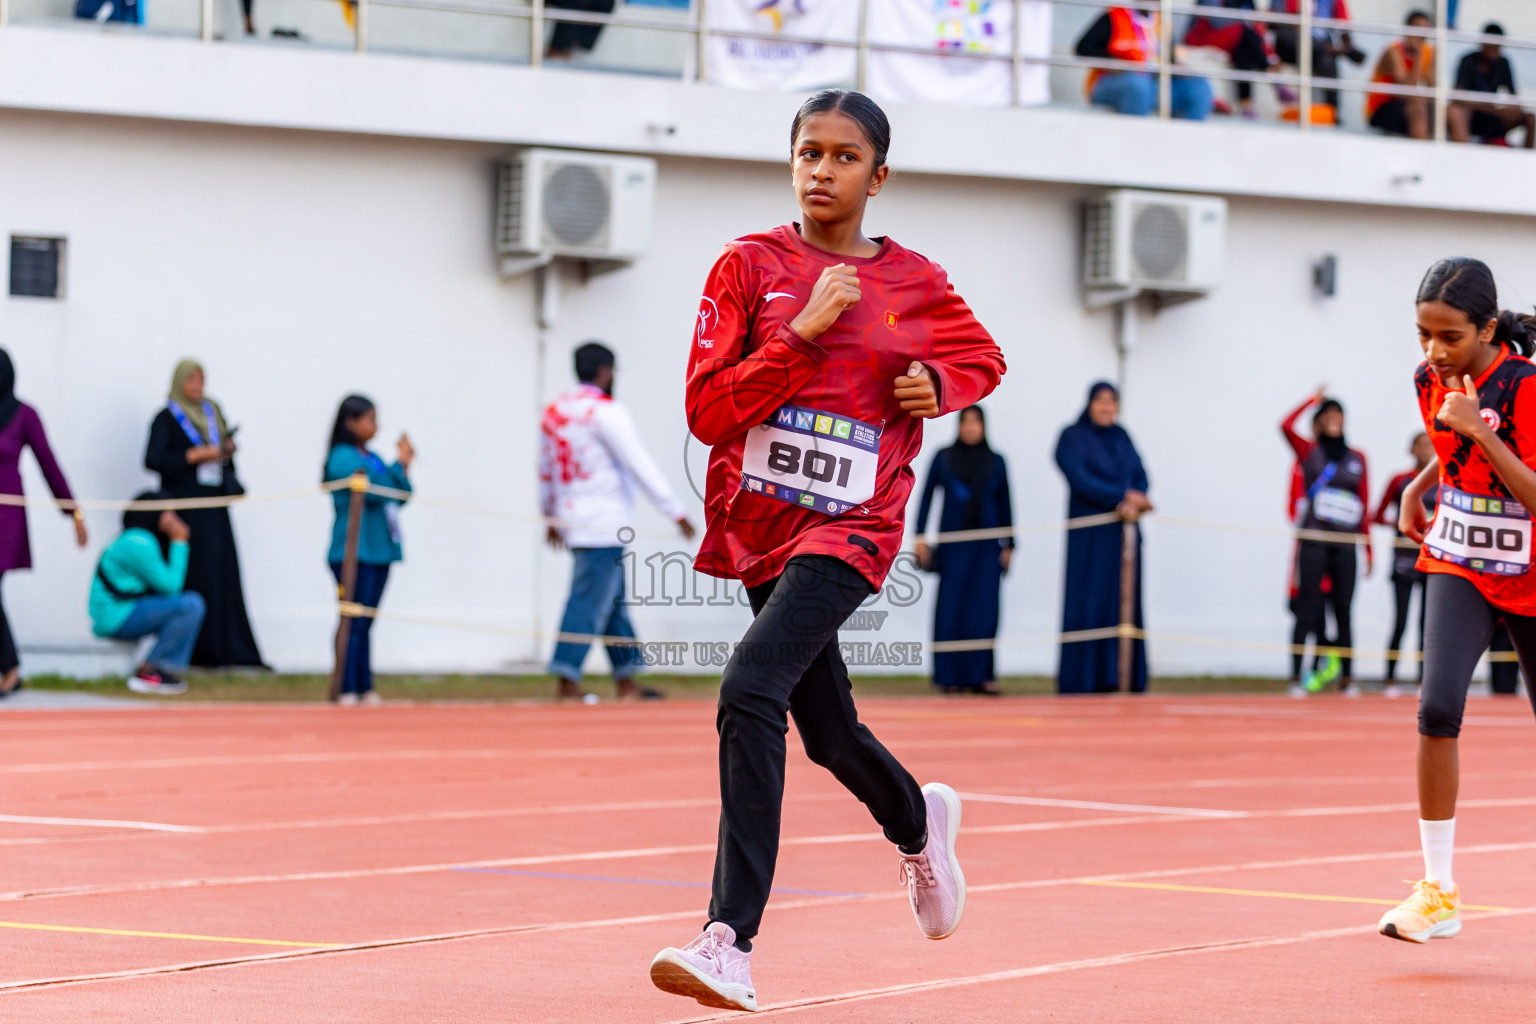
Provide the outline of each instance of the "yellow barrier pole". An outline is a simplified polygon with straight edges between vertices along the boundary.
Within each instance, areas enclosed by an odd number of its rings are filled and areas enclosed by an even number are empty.
[[[357,563],[361,523],[364,505],[370,482],[366,473],[360,469],[349,478],[348,485],[350,496],[342,574],[339,586],[339,596],[344,605],[354,604],[357,572]],[[334,644],[335,658],[329,686],[329,700],[334,702],[339,699],[347,658],[349,653],[353,615],[344,609],[341,613]]]
[[[1137,555],[1138,535],[1135,515],[1127,514],[1122,520],[1122,551],[1120,589],[1120,622],[1118,632],[1118,690],[1123,693],[1131,692],[1133,681],[1133,648],[1136,625],[1135,618],[1136,559]]]

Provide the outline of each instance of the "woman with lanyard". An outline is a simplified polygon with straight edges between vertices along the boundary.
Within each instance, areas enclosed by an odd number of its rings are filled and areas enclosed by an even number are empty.
[[[1391,576],[1394,592],[1395,610],[1393,630],[1389,640],[1383,695],[1390,698],[1402,696],[1395,679],[1401,658],[1401,644],[1407,630],[1411,600],[1415,588],[1420,591],[1419,636],[1422,653],[1424,618],[1423,587],[1427,576],[1416,568],[1419,548],[1398,528],[1394,540]],[[1394,476],[1389,482],[1376,512],[1371,524],[1396,526],[1401,516],[1401,499],[1403,491],[1435,457],[1435,450],[1427,434],[1420,432],[1412,440],[1409,451],[1416,463],[1414,468]],[[1427,513],[1432,516],[1435,508],[1436,493],[1431,489],[1421,497]]]
[[[1351,609],[1358,568],[1355,546],[1364,538],[1366,512],[1370,500],[1365,454],[1348,446],[1344,434],[1345,419],[1342,404],[1319,391],[1282,421],[1282,431],[1299,459],[1293,479],[1293,511],[1298,528],[1308,533],[1297,542],[1295,618],[1292,640],[1292,693],[1318,693],[1336,677],[1345,696],[1359,696],[1352,679],[1352,657],[1327,650],[1336,646],[1347,650],[1353,646]],[[1324,668],[1315,667],[1302,690],[1300,685],[1303,651],[1309,637],[1314,637]],[[1294,428],[1297,418],[1315,403],[1313,422],[1314,442],[1301,438]],[[1326,614],[1331,607],[1337,632],[1332,640],[1327,639]],[[1372,550],[1366,543],[1367,573],[1372,565]]]
[[[70,489],[49,445],[40,417],[32,407],[18,399],[15,393],[15,370],[8,353],[0,348],[0,494],[21,498],[23,494],[20,464],[23,451],[30,447],[56,502],[72,501]],[[30,569],[32,564],[25,504],[0,503],[0,580],[8,572]],[[0,698],[8,696],[22,687],[17,649],[4,608],[0,603]],[[76,543],[83,549],[89,541],[83,513],[77,508],[65,513],[72,516]]]
[[[1013,524],[1006,461],[987,444],[985,414],[979,405],[961,410],[956,444],[939,451],[931,463],[918,512],[914,532],[923,536],[936,492],[942,488],[945,497],[938,528],[942,534],[976,530],[1010,531]],[[919,565],[939,576],[933,635],[936,644],[950,642],[971,643],[996,641],[999,622],[1001,580],[1010,565],[1014,547],[1012,536],[994,536],[971,540],[943,541],[935,548],[920,540],[914,546]],[[933,685],[946,693],[998,694],[993,646],[934,653],[933,657]]]
[[[1457,740],[1473,671],[1502,617],[1527,679],[1536,679],[1536,575],[1532,575],[1532,509],[1536,509],[1536,368],[1527,360],[1536,347],[1536,317],[1499,310],[1494,275],[1483,262],[1463,257],[1439,261],[1429,270],[1417,292],[1417,326],[1425,360],[1414,375],[1420,410],[1437,455],[1402,493],[1399,527],[1424,547],[1416,565],[1428,574],[1417,766],[1421,843],[1426,871],[1407,900],[1380,918],[1379,931],[1390,937],[1418,942],[1460,933],[1460,893],[1452,871],[1459,777]],[[1421,499],[1433,488],[1440,492],[1437,510],[1432,520]]]
[[[160,492],[168,499],[207,499],[241,495],[245,491],[237,478],[233,458],[236,446],[220,405],[205,395],[205,375],[201,364],[187,359],[176,366],[168,402],[152,422],[144,460],[146,468],[160,475]],[[253,634],[244,599],[239,558],[227,504],[210,507],[177,510],[192,534],[184,589],[202,595],[207,611],[192,658],[192,666],[207,668],[248,667],[266,669]]]
[[[828,90],[804,102],[791,128],[791,179],[803,219],[729,243],[708,276],[690,351],[686,396],[691,434],[712,447],[706,484],[706,531],[695,569],[745,584],[755,618],[723,671],[717,716],[722,807],[712,897],[705,931],[685,947],[664,949],[652,962],[651,977],[656,986],[712,1006],[751,1010],[758,1006],[750,977],[750,952],[769,896],[777,860],[789,716],[793,717],[809,759],[826,767],[865,804],[900,854],[900,869],[919,928],[930,939],[946,938],[959,924],[965,904],[965,882],[954,853],[961,803],[949,786],[918,783],[858,719],[836,632],[848,615],[879,590],[901,545],[923,420],[972,405],[995,387],[1004,370],[1003,354],[952,287],[943,268],[887,239],[864,237],[865,204],[886,184],[890,126],[879,107],[859,93]]]
[[[353,601],[369,610],[379,607],[391,565],[403,559],[398,511],[412,490],[408,474],[415,450],[405,433],[397,441],[397,460],[389,466],[366,446],[378,433],[376,406],[364,396],[350,395],[341,402],[334,422],[322,478],[325,483],[344,481],[359,472],[366,474],[371,486],[403,493],[394,495],[367,493],[360,527]],[[380,703],[371,672],[371,628],[376,618],[370,615],[352,617],[338,703],[345,705]],[[336,514],[327,561],[339,585],[343,579],[351,495],[344,487],[332,493]]]

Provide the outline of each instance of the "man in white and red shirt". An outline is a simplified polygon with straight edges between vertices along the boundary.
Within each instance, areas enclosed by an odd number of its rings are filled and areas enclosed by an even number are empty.
[[[570,548],[574,557],[573,578],[550,671],[559,678],[561,697],[580,697],[581,666],[594,638],[604,640],[620,698],[661,696],[656,691],[637,688],[632,677],[644,666],[638,649],[621,641],[636,637],[623,600],[623,547],[633,536],[634,493],[638,489],[690,539],[696,531],[653,458],[641,444],[635,424],[626,409],[612,398],[615,359],[612,350],[590,341],[574,352],[578,388],[556,399],[545,410],[541,424],[540,499],[550,545]]]

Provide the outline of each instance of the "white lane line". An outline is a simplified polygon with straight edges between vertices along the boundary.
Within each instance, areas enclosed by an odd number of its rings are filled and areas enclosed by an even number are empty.
[[[144,881],[0,892],[0,902],[9,902],[122,893],[384,877],[458,871],[481,868],[516,867],[669,856],[715,852],[716,842],[706,843],[540,855],[471,861],[293,873]],[[1034,823],[966,829],[967,834],[1030,832],[1121,825],[1157,820],[1148,816]],[[793,837],[781,840],[781,846],[806,846],[864,842],[887,842],[879,831],[854,833]],[[1163,820],[1194,820],[1169,817]]]
[[[200,833],[210,831],[204,827],[151,822],[80,818],[10,815],[0,814],[0,823],[108,828],[180,833]]]
[[[828,1006],[837,1006],[886,998],[1070,972],[1224,952],[1279,947],[1350,936],[1374,934],[1374,924],[1306,932],[1290,935],[1258,937],[1143,951],[1021,968],[852,991],[767,1005],[753,1015],[754,1019]],[[681,1019],[667,1024],[697,1024],[740,1019],[739,1012]],[[1496,917],[1531,915],[1536,912],[1536,906],[1464,916],[1468,920]]]
[[[1132,813],[1220,818],[1239,818],[1249,816],[1248,812],[1227,810],[1160,806],[1035,797],[970,793],[960,793],[962,799],[970,801],[1016,805],[1126,812]]]
[[[110,972],[0,983],[0,997],[12,992],[259,964],[275,961],[364,952],[371,950],[515,935],[592,929],[699,919],[697,910],[500,927],[343,945],[324,949],[287,951]],[[970,886],[972,892],[1073,885],[1092,880],[1127,880],[1219,872],[1397,858],[1418,858],[1419,849],[1390,852],[1223,865]],[[1244,947],[1254,943],[1285,944],[1333,934],[1360,934],[1374,931],[1374,926],[1361,926],[1275,939],[1257,939],[1131,954],[1022,969],[1020,977],[1092,966],[1109,966],[1128,957],[1143,959]],[[821,907],[836,903],[906,899],[904,889],[847,897],[818,897],[772,902],[770,912]],[[1536,843],[1466,846],[1460,854],[1536,850]],[[990,974],[918,984],[927,987],[946,987],[1004,979]],[[855,1001],[846,995],[767,1007],[765,1011],[788,1011],[837,999]],[[1536,908],[1519,909],[1465,916],[1469,919],[1515,916],[1536,912]],[[900,987],[852,993],[853,997],[874,998],[907,990]],[[722,1017],[691,1018],[672,1024],[690,1024],[736,1018],[735,1014]]]
[[[535,748],[523,747],[471,749],[407,750],[385,749],[342,752],[265,753],[246,755],[214,755],[167,758],[0,764],[0,775],[169,769],[285,764],[321,764],[374,761],[521,760],[549,758],[632,758],[665,755],[716,755],[719,747],[714,743],[693,745],[603,746]],[[1166,744],[1166,735],[1127,734],[1040,737],[1031,735],[961,739],[897,740],[891,745],[902,750],[951,750],[965,752],[980,749],[1013,749],[1026,756],[1041,749]],[[1249,733],[1226,733],[1210,738],[1211,742],[1297,744],[1307,742],[1332,743],[1347,739],[1381,740],[1383,732],[1310,731],[1289,732],[1271,730]]]

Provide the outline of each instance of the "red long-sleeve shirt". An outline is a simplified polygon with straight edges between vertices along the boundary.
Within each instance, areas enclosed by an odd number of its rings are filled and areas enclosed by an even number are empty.
[[[921,448],[922,422],[900,409],[893,383],[916,359],[936,377],[943,414],[973,404],[994,390],[1006,367],[1000,349],[954,290],[943,268],[885,238],[877,255],[860,259],[820,250],[806,243],[792,224],[730,242],[708,275],[688,363],[686,397],[689,426],[695,437],[712,446],[706,482],[706,532],[694,566],[700,572],[757,585],[776,578],[793,555],[829,555],[849,563],[878,589],[901,546],[906,503],[915,481],[909,466]],[[743,489],[742,462],[749,430],[769,421],[787,404],[837,417],[861,421],[879,433],[873,496],[836,516]],[[856,267],[862,298],[817,339],[805,341],[788,324],[805,306],[823,269],[841,263]]]

